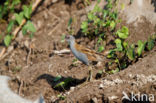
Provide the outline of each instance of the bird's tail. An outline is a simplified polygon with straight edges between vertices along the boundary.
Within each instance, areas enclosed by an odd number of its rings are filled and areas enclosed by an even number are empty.
[[[109,55],[109,51],[105,51],[101,53],[95,53],[98,55],[96,56],[98,61],[105,61],[107,58],[108,53]]]

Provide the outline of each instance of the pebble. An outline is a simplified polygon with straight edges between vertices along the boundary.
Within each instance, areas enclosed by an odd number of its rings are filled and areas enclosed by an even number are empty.
[[[99,86],[100,89],[104,88],[104,86],[105,85],[101,84]]]
[[[98,103],[98,101],[96,97],[92,98],[93,103]]]
[[[74,91],[75,87],[70,87],[70,90],[73,91]]]

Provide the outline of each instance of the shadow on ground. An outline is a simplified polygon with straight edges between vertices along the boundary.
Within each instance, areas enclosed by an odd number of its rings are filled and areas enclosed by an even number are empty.
[[[61,92],[62,91],[71,89],[69,88],[72,87],[74,86],[74,87],[83,83],[86,81],[86,78],[81,79],[77,79],[70,77],[62,77],[58,79],[55,79],[58,77],[55,77],[49,74],[43,74],[39,76],[38,76],[36,80],[33,82],[37,82],[39,80],[44,79],[49,83],[47,84],[51,85],[51,87],[55,90],[57,90]]]

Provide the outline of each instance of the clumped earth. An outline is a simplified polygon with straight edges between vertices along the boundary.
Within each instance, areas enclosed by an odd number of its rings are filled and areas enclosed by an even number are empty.
[[[83,37],[77,33],[80,29],[80,24],[85,18],[86,10],[83,10],[86,8],[82,1],[78,0],[75,2],[70,3],[62,1],[58,1],[52,4],[49,0],[47,2],[43,2],[34,14],[32,20],[37,29],[34,37],[31,41],[28,36],[23,38],[21,32],[13,43],[16,47],[14,51],[0,62],[0,75],[6,75],[10,76],[14,79],[9,83],[12,90],[25,98],[31,99],[35,99],[41,94],[44,96],[46,103],[61,102],[81,102],[79,103],[88,102],[95,103],[108,102],[112,103],[113,102],[121,103],[122,102],[127,102],[126,100],[122,100],[123,95],[122,93],[123,91],[130,96],[132,90],[134,93],[147,94],[154,94],[156,98],[156,47],[151,51],[144,54],[144,56],[124,70],[118,73],[110,75],[106,73],[97,79],[97,75],[99,70],[103,70],[103,67],[93,68],[93,78],[94,80],[88,83],[84,83],[86,78],[88,75],[88,67],[81,63],[77,62],[76,66],[72,65],[75,57],[70,54],[66,54],[60,55],[54,54],[54,50],[60,50],[69,48],[67,42],[61,42],[61,38],[62,34],[67,34],[68,19],[71,17],[75,18],[74,26],[73,27],[77,36],[77,42],[88,47],[93,49],[93,45],[95,45],[95,41],[89,41],[89,38]],[[156,33],[156,29],[152,23],[146,18],[142,16],[142,22],[138,22],[136,27],[136,23],[134,22],[127,24],[125,19],[123,20],[121,25],[125,25],[129,28],[130,34],[129,38],[126,40],[132,43],[137,43],[138,40],[147,40],[150,34]],[[72,82],[64,88],[57,88],[53,87],[58,83],[55,80],[55,78],[60,75],[62,76],[61,82],[67,78],[72,78]],[[94,1],[91,2],[94,4]]]

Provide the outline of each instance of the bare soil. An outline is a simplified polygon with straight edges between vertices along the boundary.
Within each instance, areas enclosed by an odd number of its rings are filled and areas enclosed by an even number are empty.
[[[63,1],[59,1],[55,3],[51,3],[50,0],[47,0],[47,2],[43,2],[33,15],[32,20],[37,29],[34,37],[31,41],[28,37],[23,37],[20,32],[19,35],[13,43],[12,45],[15,46],[15,50],[13,52],[0,62],[0,75],[6,75],[10,76],[14,79],[9,83],[12,90],[25,98],[31,99],[35,100],[41,93],[44,96],[46,103],[60,102],[61,103],[67,102],[68,103],[72,102],[87,103],[108,103],[120,103],[122,102],[127,103],[127,101],[122,100],[123,95],[122,93],[123,91],[130,96],[131,91],[142,94],[154,94],[156,100],[156,46],[152,51],[145,53],[145,55],[136,62],[131,65],[127,68],[118,73],[110,75],[106,73],[101,77],[97,79],[96,77],[100,69],[102,71],[104,67],[93,68],[93,81],[85,84],[85,80],[88,75],[88,67],[83,64],[78,62],[75,67],[72,65],[73,63],[74,56],[70,54],[65,54],[60,56],[53,53],[54,50],[61,50],[69,47],[66,42],[61,43],[61,38],[62,34],[67,34],[68,19],[71,17],[75,18],[74,24],[75,34],[77,38],[77,42],[90,48],[94,49],[95,40],[91,41],[90,40],[77,33],[79,32],[81,22],[85,17],[85,7],[81,0],[77,0],[71,4],[67,2]],[[156,32],[155,25],[150,22],[147,18],[141,17],[142,22],[137,23],[137,27],[134,22],[127,24],[125,19],[123,20],[121,25],[119,26],[124,25],[128,26],[130,33],[130,37],[126,40],[131,43],[137,43],[138,40],[146,40],[151,34]],[[53,88],[58,83],[54,80],[56,76],[60,75],[63,77],[61,81],[65,80],[67,78],[72,78],[72,82],[64,88]],[[66,97],[65,100],[58,97],[60,94]],[[32,47],[30,50],[30,46]]]

